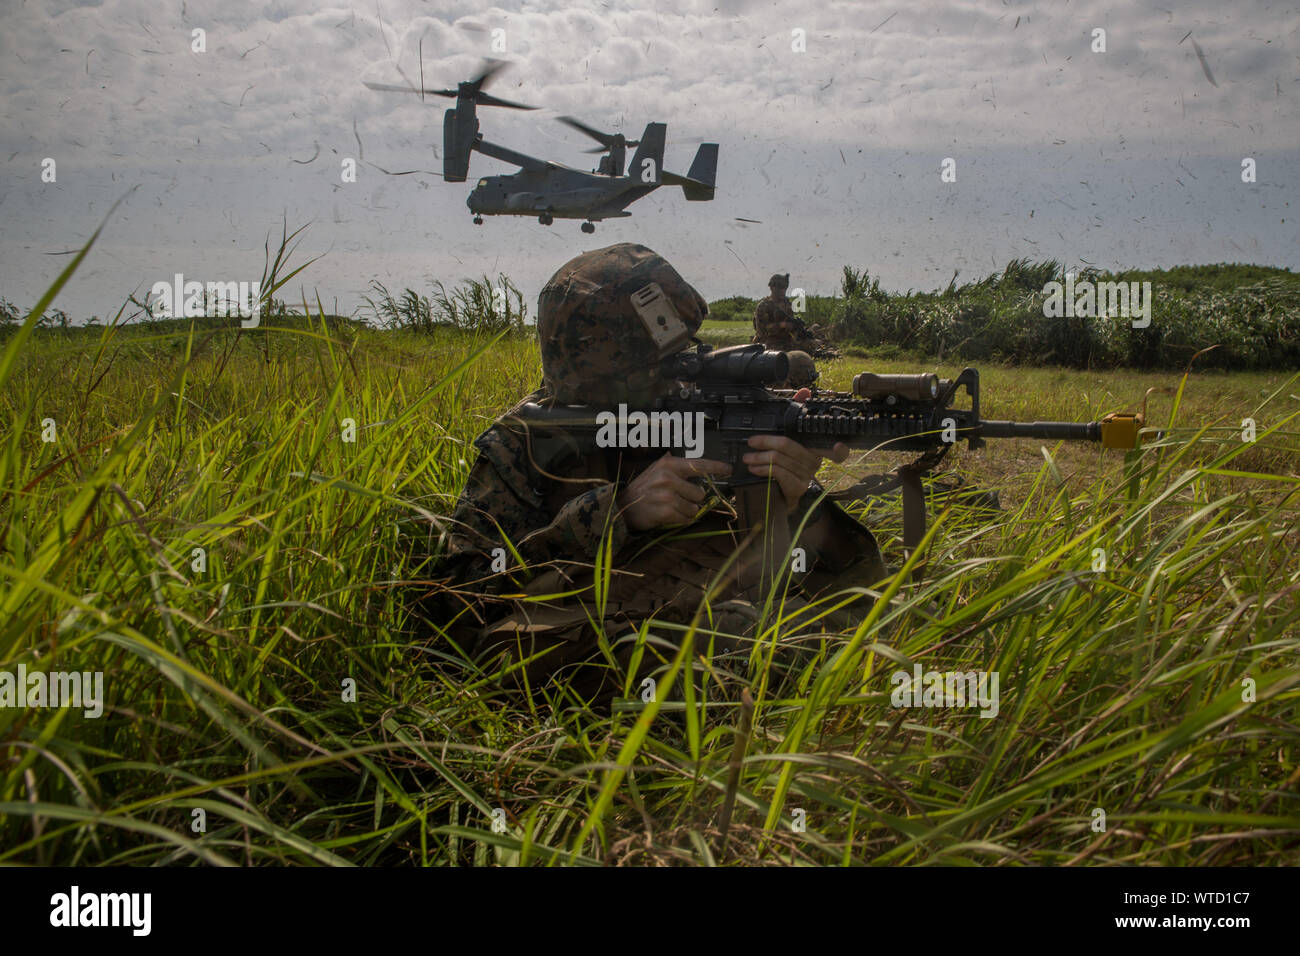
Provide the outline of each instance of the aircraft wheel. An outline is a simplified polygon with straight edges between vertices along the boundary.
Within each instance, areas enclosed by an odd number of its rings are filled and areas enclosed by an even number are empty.
[[[483,218],[476,215],[473,219],[473,223],[476,225],[483,225]]]
[[[589,234],[594,233],[595,229],[594,223],[590,222],[584,222],[581,226],[581,231]]]
[[[547,212],[539,216],[539,223],[543,225],[549,225],[553,224],[553,216]]]

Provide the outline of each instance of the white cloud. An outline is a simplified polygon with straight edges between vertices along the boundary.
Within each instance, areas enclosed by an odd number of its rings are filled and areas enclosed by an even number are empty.
[[[475,9],[448,0],[321,7],[308,0],[263,3],[191,2],[162,8],[149,0],[105,0],[101,3],[33,2],[0,14],[0,118],[1,296],[31,300],[60,261],[39,254],[67,248],[90,233],[112,200],[139,184],[106,238],[99,295],[114,296],[187,258],[202,269],[250,268],[269,229],[310,220],[313,249],[331,249],[331,266],[312,279],[347,300],[378,272],[402,284],[504,268],[534,283],[583,247],[619,239],[642,240],[699,269],[709,295],[736,291],[782,263],[804,263],[812,282],[832,286],[844,260],[872,266],[893,286],[943,284],[954,267],[978,271],[1016,255],[1136,260],[1252,258],[1296,262],[1279,189],[1294,183],[1297,167],[1296,10],[1262,5],[1115,6],[1096,0],[1057,5],[944,1],[922,5],[772,2],[529,4]],[[357,185],[340,184],[339,163],[357,152],[354,121],[368,161],[392,170],[439,170],[442,99],[370,92],[361,81],[419,80],[422,59],[426,86],[450,87],[476,73],[501,28],[511,65],[491,92],[545,108],[537,113],[482,109],[482,133],[505,145],[581,167],[588,141],[552,120],[561,113],[634,135],[651,119],[669,123],[668,168],[684,171],[700,138],[721,143],[718,198],[711,204],[686,204],[677,190],[663,190],[633,205],[633,219],[602,224],[595,240],[577,234],[576,225],[497,219],[473,228],[463,201],[469,187],[444,184],[432,173],[390,178],[367,166]],[[1233,177],[1241,155],[1259,156],[1262,180],[1247,202]],[[958,158],[960,189],[940,189],[937,164],[944,155]],[[59,161],[59,183],[41,184],[38,163],[47,155]],[[497,161],[475,156],[471,175],[508,170]],[[1218,86],[1206,80],[1187,31],[1192,30]],[[1090,52],[1092,28],[1107,29],[1107,53]],[[807,31],[807,53],[791,52],[791,29]],[[189,49],[194,27],[206,29],[207,53]],[[84,281],[71,294],[89,299],[96,292]]]

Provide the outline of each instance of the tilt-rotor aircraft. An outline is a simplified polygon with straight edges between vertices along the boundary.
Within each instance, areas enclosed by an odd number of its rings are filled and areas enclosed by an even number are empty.
[[[489,60],[477,78],[459,83],[457,89],[421,90],[411,86],[365,83],[371,89],[455,98],[456,106],[444,112],[444,179],[448,182],[465,182],[471,153],[475,151],[519,167],[518,173],[480,178],[466,201],[476,224],[482,224],[484,215],[537,216],[540,224],[551,225],[555,218],[584,220],[580,229],[586,233],[594,232],[596,221],[631,216],[625,207],[663,185],[680,185],[687,201],[708,201],[714,198],[718,144],[701,144],[685,177],[663,169],[666,124],[649,123],[639,140],[628,141],[620,134],[604,134],[568,116],[559,119],[602,144],[591,153],[604,153],[596,171],[584,172],[553,161],[538,159],[484,140],[475,111],[479,105],[531,110],[538,108],[494,97],[483,90],[507,63]],[[637,147],[626,173],[624,167],[627,147]]]

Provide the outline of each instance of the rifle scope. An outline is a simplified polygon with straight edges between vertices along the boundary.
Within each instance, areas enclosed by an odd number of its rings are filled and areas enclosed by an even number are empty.
[[[661,374],[670,380],[711,383],[764,384],[784,381],[789,376],[790,362],[785,352],[766,351],[761,344],[750,344],[708,351],[684,352],[665,359],[661,366]]]
[[[900,399],[910,401],[931,401],[938,397],[939,381],[937,374],[877,374],[866,372],[855,375],[851,391],[857,396],[870,399],[883,399],[889,403]]]

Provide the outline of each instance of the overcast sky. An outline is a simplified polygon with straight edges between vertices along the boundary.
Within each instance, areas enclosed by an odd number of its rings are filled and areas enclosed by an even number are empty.
[[[1295,201],[1300,177],[1300,15],[1294,5],[1206,0],[1174,3],[1022,2],[825,3],[719,0],[660,4],[532,2],[473,8],[450,0],[357,2],[202,0],[0,0],[0,296],[28,308],[118,200],[127,194],[83,268],[55,304],[77,316],[113,314],[126,297],[178,272],[199,281],[259,278],[267,235],[309,223],[296,261],[325,254],[293,283],[348,314],[375,278],[396,289],[503,270],[526,292],[532,313],[541,284],[561,263],[581,251],[619,241],[640,241],[662,254],[707,297],[764,293],[769,273],[789,270],[793,286],[832,293],[845,263],[866,268],[891,290],[930,289],[983,275],[1019,256],[1112,268],[1231,261],[1300,267]],[[512,168],[475,154],[466,185],[440,180],[442,99],[370,91],[362,81],[397,83],[422,76],[429,87],[452,86],[476,73],[501,29],[510,66],[490,92],[543,107],[535,112],[480,108],[483,134],[493,142],[588,170],[590,141],[554,120],[563,113],[633,137],[651,120],[668,123],[667,169],[685,174],[699,141],[720,143],[717,199],[688,204],[678,188],[663,187],[587,237],[572,220],[494,217],[475,227],[464,202],[474,179]],[[345,158],[361,159],[356,184],[340,181]],[[1241,182],[1244,157],[1256,160],[1256,183]],[[941,182],[941,163],[955,160],[956,183]],[[45,158],[55,160],[56,182],[41,182]],[[192,52],[195,28],[205,30],[206,53]],[[1105,51],[1093,53],[1094,29],[1105,29]],[[806,51],[792,50],[795,29],[806,34]]]

